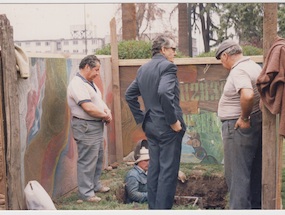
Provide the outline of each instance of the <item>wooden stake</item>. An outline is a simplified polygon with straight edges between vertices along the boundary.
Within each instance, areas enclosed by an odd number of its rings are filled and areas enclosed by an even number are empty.
[[[262,209],[276,209],[279,204],[281,195],[277,184],[279,171],[277,167],[279,162],[279,158],[277,138],[276,129],[276,116],[270,113],[270,112],[263,104],[262,112],[263,122],[262,130],[263,128],[262,146],[263,150],[262,155],[263,159],[262,160]],[[277,35],[277,3],[264,3],[263,34],[263,48],[264,52],[263,54],[265,59],[270,48]]]
[[[113,18],[110,23],[111,41],[111,49],[112,67],[113,85],[114,105],[114,116],[113,116],[115,121],[116,151],[116,157],[118,162],[122,161],[123,159],[123,153],[122,132],[122,126],[121,107],[120,86],[119,68],[118,57],[118,46],[117,42],[116,23],[115,18]]]

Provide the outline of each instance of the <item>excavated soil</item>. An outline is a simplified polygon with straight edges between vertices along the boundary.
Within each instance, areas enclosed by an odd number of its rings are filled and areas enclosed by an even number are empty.
[[[225,180],[223,176],[218,174],[214,175],[207,176],[203,175],[198,171],[193,171],[187,178],[188,180],[183,183],[179,180],[177,186],[176,195],[177,197],[182,196],[176,200],[176,204],[195,204],[195,200],[197,202],[196,204],[202,209],[225,209],[227,204],[227,186]],[[187,196],[193,197],[189,199],[192,201],[188,200]]]
[[[227,186],[224,178],[222,174],[214,174],[207,176],[202,171],[198,170],[193,170],[190,175],[186,176],[187,180],[183,183],[180,181],[178,181],[175,200],[174,204],[183,205],[190,205],[197,206],[202,209],[226,209],[227,203]],[[123,203],[125,197],[124,188],[120,187],[116,192],[116,197],[119,202]]]

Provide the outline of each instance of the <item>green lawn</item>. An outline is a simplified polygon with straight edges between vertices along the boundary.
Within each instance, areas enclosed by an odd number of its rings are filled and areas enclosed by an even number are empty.
[[[76,202],[78,199],[76,191],[71,192],[67,195],[54,200],[56,208],[59,210],[147,210],[148,208],[147,204],[140,204],[136,203],[130,204],[124,204],[117,200],[118,191],[122,186],[124,177],[126,173],[131,167],[123,163],[118,166],[120,167],[111,171],[104,170],[102,176],[102,183],[109,186],[111,189],[108,193],[102,194],[100,193],[97,195],[103,199],[98,203],[92,203],[84,202],[80,204]],[[197,167],[204,170],[204,175],[207,176],[218,173],[221,174],[223,171],[223,165],[209,165],[205,164],[201,165],[197,164],[185,164],[181,163],[180,169],[187,175],[189,175],[193,169],[197,169]],[[199,209],[197,206],[193,207],[192,205],[174,205],[173,210],[195,210]],[[283,168],[282,177],[282,202],[285,202],[285,168]]]

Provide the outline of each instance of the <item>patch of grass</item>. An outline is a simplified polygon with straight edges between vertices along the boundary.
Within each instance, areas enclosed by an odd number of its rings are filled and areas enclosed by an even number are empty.
[[[99,203],[92,203],[86,202],[80,203],[82,204],[77,203],[78,198],[77,194],[77,190],[75,190],[66,195],[55,200],[55,205],[58,210],[148,210],[148,206],[145,202],[145,204],[134,203],[130,204],[124,204],[117,200],[116,191],[122,187],[126,173],[133,167],[121,162],[118,167],[110,171],[104,170],[101,177],[102,184],[110,187],[112,189],[106,193],[100,193],[96,194],[102,199]],[[223,171],[221,165],[201,165],[185,163],[181,163],[180,170],[184,172],[187,175],[191,174],[192,171],[197,170],[202,170],[206,174],[213,174],[218,171],[219,172]],[[191,204],[185,205],[178,205],[174,204],[173,210],[196,210],[200,208],[197,206],[192,206]]]
[[[185,163],[181,163],[180,166],[180,170],[186,174],[187,175],[192,175],[190,174],[194,171],[199,171],[201,172],[201,176],[210,176],[208,177],[215,175],[223,175],[223,165],[219,164],[203,164]]]
[[[99,194],[97,195],[103,199],[98,203],[88,203],[90,202],[77,203],[78,198],[76,192],[74,192],[69,195],[71,196],[61,198],[57,200],[55,204],[57,209],[60,210],[126,210],[141,209],[139,210],[147,209],[147,204],[123,204],[118,202],[115,197],[107,193],[108,194]]]

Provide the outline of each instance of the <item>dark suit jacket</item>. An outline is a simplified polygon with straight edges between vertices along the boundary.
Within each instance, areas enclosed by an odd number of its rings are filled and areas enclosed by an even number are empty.
[[[168,60],[161,54],[157,54],[147,63],[141,66],[138,70],[136,79],[132,82],[126,91],[125,96],[126,100],[135,119],[137,124],[142,123],[142,127],[144,131],[144,121],[150,118],[156,127],[159,134],[162,134],[171,129],[170,125],[175,123],[178,119],[181,123],[184,130],[185,130],[185,126],[182,115],[182,111],[179,105],[179,94],[180,96],[179,83],[177,77],[177,66]],[[138,96],[142,96],[145,108],[145,113],[140,109],[140,105],[138,101]]]

